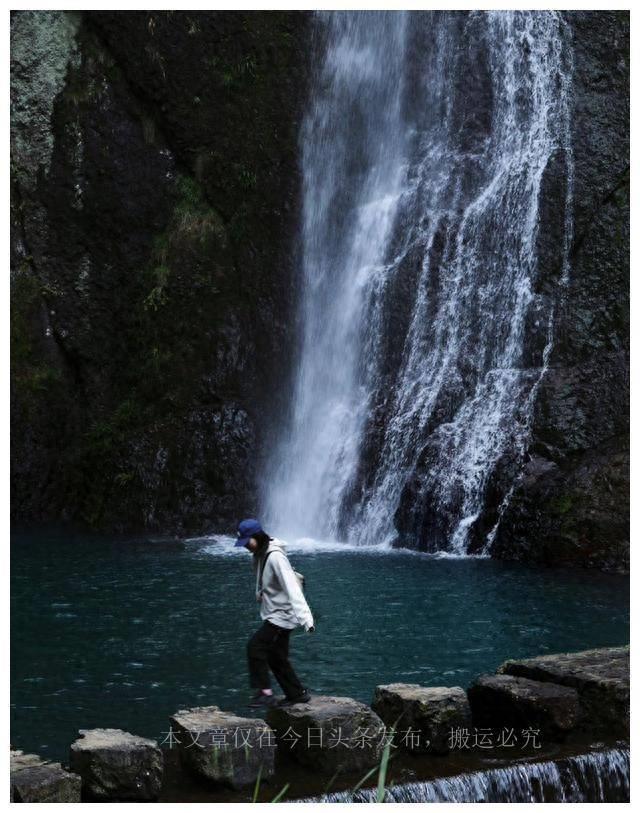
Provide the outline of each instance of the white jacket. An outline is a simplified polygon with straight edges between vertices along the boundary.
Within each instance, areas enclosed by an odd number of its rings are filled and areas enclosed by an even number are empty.
[[[262,594],[259,589],[261,560],[259,560],[256,575],[256,598],[261,599],[260,614],[261,618],[285,629],[292,629],[301,625],[307,632],[310,627],[315,626],[312,614],[285,550],[286,543],[277,539],[272,539],[264,555],[270,553],[265,563],[262,578]]]

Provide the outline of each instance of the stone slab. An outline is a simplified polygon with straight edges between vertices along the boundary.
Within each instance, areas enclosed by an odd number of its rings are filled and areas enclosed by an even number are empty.
[[[79,738],[70,746],[70,769],[82,777],[84,794],[95,800],[144,801],[157,799],[161,789],[163,773],[163,754],[156,741],[135,735],[120,729],[97,728],[79,730]]]
[[[508,674],[575,688],[578,693],[583,711],[583,727],[620,736],[629,736],[630,689],[630,653],[629,646],[622,647],[600,648],[571,653],[550,654],[531,658],[505,661],[497,670],[499,674]]]
[[[44,761],[38,755],[30,754],[25,754],[20,750],[12,750],[10,760],[10,798],[11,802],[34,803],[76,803],[81,801],[81,777],[64,769],[60,763]]]
[[[409,751],[445,754],[450,750],[451,738],[451,730],[458,728],[469,728],[471,724],[471,711],[466,693],[462,687],[425,687],[417,684],[394,683],[375,687],[372,707],[389,728],[398,720],[394,742]],[[412,736],[411,731],[418,732],[418,737]]]
[[[555,741],[564,739],[568,733],[576,728],[581,718],[581,709],[576,688],[504,674],[480,676],[470,688],[468,693],[472,711],[474,727],[496,729],[504,728],[513,729],[518,736],[526,729],[539,730],[541,739]]]
[[[347,697],[316,695],[309,702],[283,707],[273,707],[268,710],[266,720],[275,732],[281,752],[300,764],[323,773],[347,773],[367,770],[379,762],[384,745],[385,724],[368,705]]]
[[[171,729],[177,738],[181,761],[186,769],[214,783],[238,789],[255,783],[259,773],[262,780],[268,780],[274,773],[276,742],[274,734],[262,718],[243,718],[222,710],[216,705],[179,710],[170,719]]]

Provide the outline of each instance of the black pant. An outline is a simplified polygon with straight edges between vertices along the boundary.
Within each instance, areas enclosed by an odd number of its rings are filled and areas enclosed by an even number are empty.
[[[262,625],[252,636],[247,645],[247,652],[250,682],[251,687],[258,689],[270,688],[269,667],[282,688],[287,698],[292,699],[304,694],[305,690],[298,678],[289,660],[289,639],[291,630],[279,627],[265,620]]]

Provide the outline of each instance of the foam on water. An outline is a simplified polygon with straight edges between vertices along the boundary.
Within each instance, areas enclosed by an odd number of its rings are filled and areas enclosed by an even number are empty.
[[[391,548],[385,543],[371,544],[364,546],[354,542],[346,542],[338,540],[324,540],[307,537],[285,539],[288,552],[299,554],[314,555],[341,553],[378,554],[401,556],[419,557],[427,559],[466,559],[470,557],[464,555],[443,551],[435,553],[427,553],[407,548]],[[197,537],[191,537],[184,540],[188,545],[197,547],[199,553],[214,556],[235,556],[246,557],[246,550],[240,547],[235,547],[235,538],[230,536],[216,534]],[[473,558],[483,559],[488,557],[484,555],[480,555]]]

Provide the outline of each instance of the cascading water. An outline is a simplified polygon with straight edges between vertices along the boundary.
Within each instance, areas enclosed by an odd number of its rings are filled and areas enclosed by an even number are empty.
[[[341,499],[357,461],[373,370],[367,369],[364,354],[371,296],[385,273],[383,264],[405,176],[407,125],[402,115],[407,15],[403,13],[360,13],[322,15],[328,43],[302,133],[303,200],[302,245],[302,343],[291,424],[277,453],[278,461],[268,495],[267,514],[277,525],[301,534],[312,530],[321,535],[337,535]]]
[[[571,221],[571,159],[568,100],[570,68],[561,15],[554,12],[356,12],[334,12],[317,18],[324,45],[301,138],[303,177],[301,343],[291,418],[273,455],[264,507],[271,526],[289,534],[348,539],[359,544],[393,542],[398,518],[425,547],[463,553],[471,549],[475,527],[475,551],[491,542],[491,527],[481,521],[489,489],[495,506],[504,503],[524,453],[533,400],[549,355],[556,293],[539,287],[541,246],[540,215],[544,184],[550,167],[563,177],[562,207],[555,217],[564,232],[554,272],[556,290],[566,281]],[[509,476],[496,486],[496,471],[510,460]]]
[[[476,802],[516,803],[539,802],[629,802],[630,774],[629,750],[625,748],[613,748],[602,751],[596,751],[555,761],[535,762],[522,762],[504,767],[429,781],[403,784],[387,788],[385,801],[406,803],[431,802],[471,803]],[[371,802],[376,801],[376,789],[365,789],[354,792],[349,791],[329,793],[317,798],[309,798],[293,801],[330,803]]]

